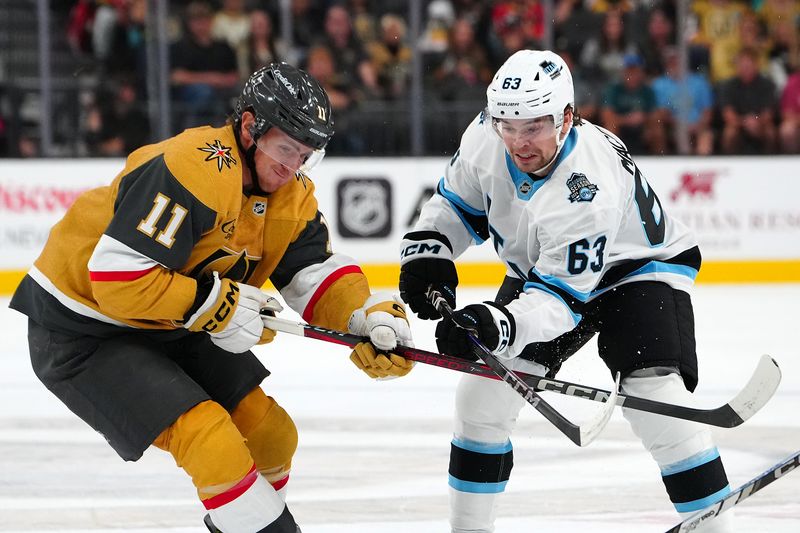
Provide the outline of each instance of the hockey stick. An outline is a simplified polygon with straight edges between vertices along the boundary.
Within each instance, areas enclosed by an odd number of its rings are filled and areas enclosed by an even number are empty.
[[[499,377],[509,385],[550,422],[573,442],[579,446],[586,446],[597,437],[606,425],[612,414],[618,393],[619,385],[619,373],[616,379],[616,385],[606,405],[595,419],[586,424],[580,425],[573,424],[559,412],[551,406],[530,386],[523,381],[520,377],[507,367],[479,340],[475,331],[468,329],[453,321],[456,326],[465,330],[470,341],[478,349],[480,356],[489,368]],[[429,287],[427,296],[431,303],[444,318],[452,320],[453,310],[439,292]]]
[[[737,505],[758,491],[800,466],[800,450],[730,493],[716,503],[697,513],[670,529],[665,533],[683,533],[696,531],[699,527],[724,512]]]
[[[719,427],[730,428],[738,426],[755,414],[771,398],[781,379],[781,374],[776,362],[767,355],[763,355],[756,369],[746,386],[728,403],[712,409],[701,409],[619,394],[616,400],[617,405],[641,411],[698,422]],[[488,366],[479,363],[416,348],[398,346],[393,352],[410,360],[424,364],[498,380],[501,379]],[[295,335],[353,347],[366,339],[356,335],[273,317],[264,317],[265,325],[271,329]],[[517,372],[518,377],[538,392],[548,391],[599,402],[608,402],[610,391],[570,382]]]

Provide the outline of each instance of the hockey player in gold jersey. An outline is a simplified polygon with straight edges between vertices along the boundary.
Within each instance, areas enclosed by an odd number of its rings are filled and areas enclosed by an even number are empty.
[[[200,127],[134,151],[112,184],[83,193],[52,231],[45,248],[15,293],[10,306],[29,316],[29,343],[33,368],[40,380],[75,413],[104,436],[122,459],[136,461],[150,444],[169,452],[190,476],[207,511],[206,524],[212,532],[296,533],[299,529],[283,500],[298,432],[288,414],[259,385],[269,373],[250,350],[254,345],[271,341],[276,333],[264,327],[261,316],[281,311],[280,303],[259,288],[270,280],[286,302],[312,324],[368,336],[371,341],[357,345],[350,359],[371,377],[401,376],[409,372],[412,363],[390,352],[398,344],[412,343],[403,305],[391,295],[370,294],[367,279],[353,259],[331,251],[328,231],[306,172],[321,156],[334,128],[326,92],[310,75],[285,63],[275,63],[254,73],[245,85],[228,125],[220,128]]]

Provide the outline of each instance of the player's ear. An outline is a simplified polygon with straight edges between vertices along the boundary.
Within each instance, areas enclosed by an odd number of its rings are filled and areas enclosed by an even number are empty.
[[[245,147],[249,147],[253,141],[252,136],[250,132],[255,121],[254,115],[249,111],[245,111],[242,115],[241,121],[239,126],[240,130],[239,132],[242,143]]]
[[[564,110],[564,120],[562,126],[562,135],[568,132],[571,125],[572,125],[574,117],[574,113],[572,107],[573,106],[566,106]]]

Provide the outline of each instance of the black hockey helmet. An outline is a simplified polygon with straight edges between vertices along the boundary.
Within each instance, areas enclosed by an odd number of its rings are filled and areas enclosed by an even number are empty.
[[[318,81],[306,72],[284,62],[275,62],[254,72],[246,83],[234,109],[233,116],[234,124],[239,125],[244,112],[250,110],[255,116],[255,123],[250,132],[255,141],[271,127],[275,126],[296,140],[317,150],[323,150],[334,132],[330,103],[327,94]]]

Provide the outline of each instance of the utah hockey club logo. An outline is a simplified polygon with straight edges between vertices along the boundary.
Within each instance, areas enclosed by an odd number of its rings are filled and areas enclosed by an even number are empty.
[[[209,154],[205,159],[205,161],[217,160],[216,161],[220,173],[224,164],[229,169],[231,168],[231,164],[236,165],[237,163],[236,159],[231,154],[232,148],[223,146],[220,140],[215,140],[214,144],[206,142],[206,147],[199,147],[198,150]]]
[[[540,65],[545,73],[553,80],[561,75],[561,68],[551,61],[547,60],[541,62]]]
[[[571,203],[578,202],[591,202],[599,189],[596,185],[590,183],[585,174],[579,173],[572,173],[566,184],[570,191],[570,195],[568,197]]]

